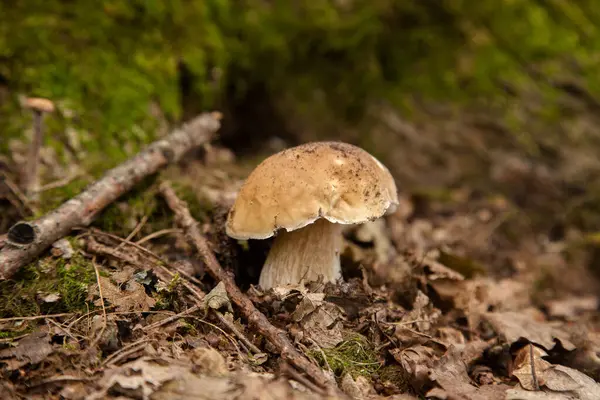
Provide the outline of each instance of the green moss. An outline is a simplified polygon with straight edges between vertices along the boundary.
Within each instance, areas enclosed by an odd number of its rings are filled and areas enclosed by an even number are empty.
[[[47,257],[24,267],[10,280],[0,283],[0,318],[41,315],[43,314],[86,311],[92,306],[86,302],[88,286],[95,281],[95,274],[92,264],[77,250],[71,259],[67,260],[61,258]],[[42,301],[41,297],[56,293],[59,297],[58,301],[49,303]]]
[[[380,363],[378,359],[377,354],[367,339],[359,334],[353,333],[334,348],[328,349],[315,350],[311,354],[320,364],[324,369],[328,366],[332,369],[336,376],[341,376],[345,373],[349,373],[354,377],[360,375],[369,376],[380,368]]]

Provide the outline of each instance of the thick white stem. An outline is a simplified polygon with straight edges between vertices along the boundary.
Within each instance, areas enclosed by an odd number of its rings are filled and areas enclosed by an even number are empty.
[[[259,286],[265,290],[274,287],[288,285],[295,285],[311,281],[317,281],[321,275],[324,282],[334,282],[341,277],[340,256],[342,240],[341,225],[330,222],[324,219],[319,219],[313,223],[303,228],[290,232],[283,231],[278,234],[274,241],[262,270],[259,281]]]

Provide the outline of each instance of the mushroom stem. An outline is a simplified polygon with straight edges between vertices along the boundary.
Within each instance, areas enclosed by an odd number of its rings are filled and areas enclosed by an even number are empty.
[[[288,285],[297,285],[305,282],[317,281],[321,275],[324,282],[334,282],[341,277],[340,254],[342,241],[341,224],[332,223],[322,218],[305,227],[291,232],[283,231],[278,234],[274,241],[262,270],[259,280],[260,287],[266,290],[274,287]]]

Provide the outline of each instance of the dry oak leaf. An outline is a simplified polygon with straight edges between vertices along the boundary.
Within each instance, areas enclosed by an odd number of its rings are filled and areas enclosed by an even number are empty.
[[[144,286],[132,279],[125,284],[125,290],[122,290],[111,282],[111,280],[107,277],[100,276],[100,282],[103,298],[111,304],[116,306],[116,311],[122,312],[129,311],[149,311],[155,305],[156,300],[146,294]],[[94,284],[90,289],[90,295],[99,297],[98,285]],[[94,301],[94,305],[101,306],[101,299],[99,298]]]
[[[550,323],[542,320],[543,316],[541,316],[533,310],[526,310],[519,312],[508,312],[486,313],[482,316],[499,335],[503,336],[510,345],[523,339],[541,346],[548,351],[556,345],[555,341],[559,341],[565,350],[570,351],[575,349],[575,345],[569,340],[569,335],[561,329],[554,326]]]

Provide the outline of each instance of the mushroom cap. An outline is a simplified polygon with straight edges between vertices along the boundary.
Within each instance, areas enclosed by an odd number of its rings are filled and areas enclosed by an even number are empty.
[[[226,233],[231,237],[238,239],[267,239],[280,229],[291,231],[301,228],[312,223],[319,218],[324,218],[330,222],[344,224],[357,224],[376,219],[393,210],[398,203],[397,190],[394,180],[388,169],[372,155],[358,147],[340,142],[313,142],[284,150],[269,157],[259,164],[249,176],[241,188],[227,218]]]
[[[50,113],[54,111],[55,107],[54,108],[54,103],[50,100],[43,98],[27,98],[25,101],[25,107],[42,112]]]

